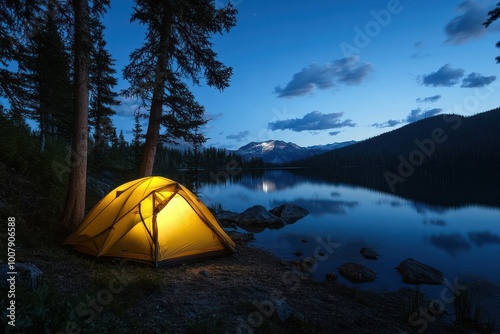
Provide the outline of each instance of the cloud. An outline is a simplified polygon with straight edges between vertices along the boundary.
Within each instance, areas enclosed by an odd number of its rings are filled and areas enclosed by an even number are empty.
[[[283,88],[279,86],[274,89],[274,93],[278,94],[280,98],[286,97],[290,98],[298,96],[303,96],[312,92],[316,89],[328,89],[333,87],[338,84],[352,85],[356,85],[361,83],[373,69],[373,64],[360,62],[358,56],[352,56],[339,59],[331,63],[320,64],[318,63],[311,63],[309,66],[294,74],[292,80],[287,83]]]
[[[340,131],[332,131],[328,133],[330,136],[335,136],[339,134],[340,133],[342,132]]]
[[[440,108],[436,108],[425,110],[425,111],[420,108],[416,108],[418,109],[413,109],[407,117],[405,122],[409,122],[409,123],[418,121],[422,119],[436,115],[443,111],[444,110]]]
[[[241,131],[237,134],[235,134],[229,135],[225,138],[230,140],[234,140],[237,142],[241,142],[247,138],[250,134],[251,133],[247,130],[248,131]]]
[[[416,101],[418,103],[431,103],[436,102],[443,96],[439,95],[435,95],[433,96],[422,98],[417,98]]]
[[[402,121],[390,119],[390,120],[387,121],[383,123],[375,123],[371,125],[371,127],[382,128],[394,127],[395,126],[402,123]]]
[[[405,119],[401,120],[397,120],[391,119],[385,122],[381,123],[374,123],[369,126],[379,128],[387,128],[394,127],[400,124],[409,123],[415,122],[425,118],[433,116],[443,111],[444,110],[440,108],[436,108],[425,110],[420,109],[422,108],[412,109]]]
[[[134,98],[126,98],[122,96],[119,96],[118,99],[120,101],[120,105],[114,107],[115,113],[116,111],[116,116],[121,117],[132,117],[137,109],[141,107],[141,103],[138,99]]]
[[[424,42],[420,41],[413,44],[416,50],[416,52],[410,56],[414,59],[416,59],[423,58],[429,56],[429,54],[425,53],[424,52],[425,46]]]
[[[296,132],[307,131],[321,130],[334,129],[344,127],[353,127],[357,125],[352,120],[348,119],[341,121],[344,112],[324,114],[318,111],[313,111],[300,118],[281,120],[269,123],[267,128],[273,131],[278,130],[284,130],[288,129]]]
[[[223,117],[223,113],[219,113],[221,112],[214,114],[206,112],[205,112],[205,119],[206,119],[210,121],[216,120],[221,118]]]
[[[474,72],[470,73],[467,77],[463,78],[461,87],[466,88],[478,88],[486,86],[490,84],[494,81],[496,80],[496,76],[490,75],[492,76],[482,76],[481,74]]]
[[[489,8],[484,5],[484,1],[482,4],[473,0],[466,0],[460,4],[457,9],[463,14],[454,17],[445,27],[445,32],[448,38],[446,39],[445,43],[458,45],[474,39],[480,38],[483,35],[488,31],[483,24],[487,20]]]
[[[464,70],[459,68],[455,69],[451,68],[450,64],[445,64],[447,65],[442,66],[438,71],[430,73],[430,74],[422,76],[422,84],[426,86],[431,86],[435,87],[439,86],[450,87],[456,85],[459,81],[464,75]]]

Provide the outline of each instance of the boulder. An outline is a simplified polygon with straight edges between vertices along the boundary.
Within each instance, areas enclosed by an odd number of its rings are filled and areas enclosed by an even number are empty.
[[[379,256],[379,254],[375,251],[372,249],[364,247],[364,248],[361,249],[360,252],[366,260],[367,259],[376,260]]]
[[[247,226],[260,227],[280,228],[286,225],[285,220],[267,211],[265,207],[260,205],[256,205],[247,209],[241,213],[231,218],[233,220],[239,225],[243,227]]]
[[[237,223],[236,219],[239,214],[235,212],[229,211],[218,211],[215,215],[215,216],[219,222],[223,225],[229,225],[235,223]]]
[[[423,284],[438,285],[442,283],[443,279],[443,273],[436,269],[411,258],[408,258],[399,264],[397,268],[403,279],[403,282],[411,284]]]
[[[238,213],[230,211],[222,210],[223,211],[218,211],[216,214],[216,218],[219,220],[223,220],[225,219],[230,220],[234,220],[234,216],[235,218],[238,214]]]
[[[293,204],[283,204],[272,209],[268,211],[274,215],[278,217],[283,219],[287,224],[291,224],[304,217],[308,215],[309,211],[297,205]]]
[[[338,267],[339,273],[351,282],[356,283],[370,282],[376,280],[376,273],[367,267],[363,265],[355,263],[346,263]]]
[[[289,224],[294,222],[308,214],[308,211],[294,204],[284,204],[267,211],[264,206],[258,205],[252,206],[241,213],[237,213],[229,211],[221,211],[216,214],[216,218],[222,225],[231,226],[231,224],[235,224],[246,230],[253,232],[260,232],[267,228],[276,229],[281,228]]]

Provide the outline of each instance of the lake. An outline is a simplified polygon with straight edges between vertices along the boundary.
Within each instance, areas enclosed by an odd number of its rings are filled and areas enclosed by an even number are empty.
[[[477,196],[471,196],[469,201],[466,194],[454,203],[450,203],[449,198],[455,198],[456,194],[442,195],[444,204],[437,204],[433,195],[443,191],[443,186],[437,185],[440,189],[431,192],[432,204],[412,198],[347,182],[337,182],[288,170],[268,170],[259,172],[246,173],[211,184],[207,183],[198,189],[198,194],[207,206],[221,205],[224,210],[241,212],[251,206],[259,204],[269,209],[285,203],[297,204],[307,209],[311,213],[302,219],[281,229],[268,229],[255,233],[255,240],[251,244],[269,251],[286,260],[292,260],[314,255],[319,244],[329,242],[335,245],[333,251],[325,256],[326,260],[318,262],[313,272],[314,279],[325,280],[326,273],[333,271],[338,273],[337,267],[346,262],[354,262],[366,265],[377,273],[377,279],[370,283],[356,284],[358,288],[380,291],[390,291],[405,287],[415,287],[404,283],[395,268],[400,262],[410,257],[441,270],[448,281],[475,288],[489,314],[500,314],[500,210],[499,206],[478,204]],[[430,299],[441,298],[446,285],[421,287]],[[361,247],[370,247],[380,254],[379,260],[365,260],[360,253]],[[356,285],[339,276],[338,280],[350,286]],[[298,251],[304,253],[300,258],[294,254]],[[480,190],[470,190],[471,194],[477,194]],[[500,188],[498,193],[492,195],[500,197]]]

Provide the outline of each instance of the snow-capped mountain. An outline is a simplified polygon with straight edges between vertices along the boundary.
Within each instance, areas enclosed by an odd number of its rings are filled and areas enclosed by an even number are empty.
[[[268,140],[270,141],[258,142],[252,142],[239,148],[235,152],[245,158],[259,158],[267,162],[274,163],[283,163],[304,158],[323,153],[329,150],[338,148],[355,143],[355,141],[340,143],[336,143],[325,145],[320,145],[309,147],[302,147],[291,142],[286,142],[278,140]]]

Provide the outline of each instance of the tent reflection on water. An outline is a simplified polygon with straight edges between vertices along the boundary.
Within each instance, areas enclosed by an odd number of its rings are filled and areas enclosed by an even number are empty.
[[[157,266],[174,264],[209,257],[234,253],[235,245],[206,206],[189,190],[175,181],[162,177],[152,176],[128,182],[109,192],[87,215],[76,231],[72,233],[63,244],[72,245],[76,251],[96,256],[116,257],[152,263]]]

